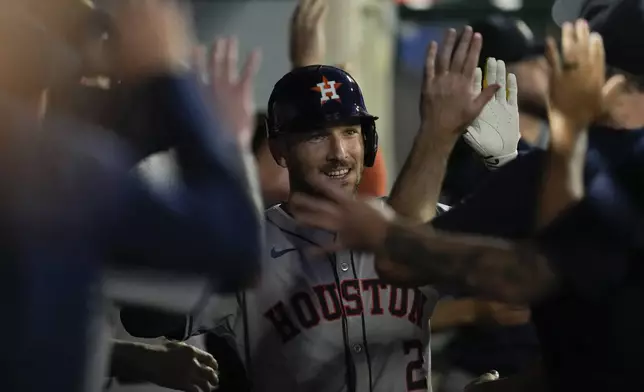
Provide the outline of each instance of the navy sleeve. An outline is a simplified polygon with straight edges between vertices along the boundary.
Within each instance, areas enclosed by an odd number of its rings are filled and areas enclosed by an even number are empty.
[[[455,145],[449,157],[446,172],[441,191],[442,200],[447,204],[453,204],[461,200],[475,191],[490,173],[483,161],[461,136]]]
[[[242,161],[233,143],[227,140],[217,131],[195,83],[188,79],[166,77],[155,80],[151,86],[159,100],[159,107],[172,133],[184,187],[174,192],[172,199],[163,198],[148,191],[133,178],[117,212],[115,227],[111,231],[113,256],[117,263],[155,268],[188,270],[197,274],[208,274],[212,279],[214,292],[232,292],[246,284],[258,273],[261,242],[261,222],[247,185]]]
[[[510,238],[521,238],[531,235],[533,226],[536,198],[539,187],[543,158],[546,154],[540,150],[536,149],[519,156],[513,161],[490,174],[484,184],[473,194],[454,206],[448,211],[432,220],[432,226],[441,230],[475,234],[488,235]]]
[[[560,216],[538,236],[540,248],[549,261],[551,267],[560,278],[565,287],[586,298],[605,296],[606,292],[618,287],[626,278],[632,266],[631,261],[639,251],[637,244],[629,231],[631,218],[636,216],[642,218],[641,212],[631,204],[626,195],[614,185],[607,173],[600,173],[587,189],[587,196],[578,204]]]
[[[442,190],[441,191],[442,201],[448,204],[455,204],[474,193],[485,184],[495,171],[487,168],[482,158],[465,142],[463,138],[459,138],[449,158]],[[525,155],[536,149],[520,138],[518,145],[518,150],[519,156]]]
[[[629,143],[620,147],[621,160],[611,159],[617,165],[606,165],[587,182],[585,198],[580,204],[572,208],[541,233],[539,240],[552,266],[566,282],[578,292],[585,296],[599,295],[622,284],[629,274],[636,270],[634,259],[643,253],[644,245],[644,136],[633,131],[629,136]]]

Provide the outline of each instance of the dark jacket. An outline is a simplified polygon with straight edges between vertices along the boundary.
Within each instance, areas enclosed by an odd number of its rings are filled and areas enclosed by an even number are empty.
[[[630,131],[596,128],[591,130],[586,168],[586,198],[538,235],[539,244],[561,282],[559,290],[533,307],[533,318],[541,344],[541,353],[554,391],[577,390],[592,391],[644,389],[638,365],[639,352],[644,351],[644,317],[637,311],[644,303],[644,271],[641,260],[644,255],[644,131]],[[481,189],[462,203],[436,219],[435,226],[444,229],[519,239],[534,237],[534,218],[545,153],[535,150],[517,159],[493,174]]]

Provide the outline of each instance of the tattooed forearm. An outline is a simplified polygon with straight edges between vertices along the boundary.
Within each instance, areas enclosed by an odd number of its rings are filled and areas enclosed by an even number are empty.
[[[392,225],[389,230],[384,245],[384,252],[389,259],[402,264],[409,268],[422,280],[440,281],[442,283],[449,283],[467,271],[480,255],[475,252],[464,253],[459,251],[458,253],[441,251],[430,246],[430,236],[419,236],[415,230],[399,225]]]
[[[381,263],[383,258],[391,261],[391,270],[396,266],[407,269],[409,277],[417,284],[447,285],[474,291],[479,294],[500,300],[522,302],[538,295],[551,284],[553,276],[544,258],[527,245],[510,243],[506,241],[455,234],[430,234],[421,228],[414,228],[393,224],[389,230],[379,256]],[[379,272],[386,274],[387,270],[380,269]]]

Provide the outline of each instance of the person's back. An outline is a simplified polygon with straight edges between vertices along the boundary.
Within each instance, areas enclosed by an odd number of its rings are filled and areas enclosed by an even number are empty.
[[[90,125],[49,113],[45,122],[41,121],[39,99],[50,77],[67,69],[47,69],[59,53],[51,47],[53,60],[37,62],[45,69],[33,70],[20,64],[34,65],[30,58],[34,51],[48,45],[38,40],[55,35],[43,33],[41,27],[19,22],[13,27],[40,32],[29,36],[42,45],[2,46],[4,68],[16,71],[14,78],[0,78],[0,182],[0,225],[3,229],[4,260],[10,267],[7,275],[0,276],[18,283],[11,291],[10,308],[21,309],[11,317],[17,328],[4,335],[19,342],[2,362],[2,390],[36,391],[46,387],[53,391],[96,390],[102,384],[101,369],[90,376],[85,371],[94,364],[88,362],[90,352],[96,352],[93,318],[100,312],[95,300],[100,296],[99,280],[102,267],[109,264],[137,268],[148,268],[199,276],[214,284],[214,290],[226,292],[244,286],[257,274],[261,219],[252,200],[235,143],[218,130],[190,75],[180,71],[170,53],[178,53],[163,45],[182,45],[180,41],[169,43],[160,38],[185,25],[174,22],[183,17],[172,4],[164,2],[158,4],[148,3],[128,9],[123,13],[128,18],[144,21],[136,26],[137,32],[122,31],[119,53],[129,60],[125,79],[140,82],[155,93],[155,104],[166,122],[178,153],[183,182],[170,200],[153,192],[130,173],[129,149],[109,134]],[[10,35],[2,29],[0,38],[6,40]],[[141,51],[141,44],[147,41],[149,51]]]

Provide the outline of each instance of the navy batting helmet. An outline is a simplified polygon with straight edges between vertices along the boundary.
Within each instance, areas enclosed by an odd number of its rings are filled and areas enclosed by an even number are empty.
[[[364,165],[370,168],[374,163],[378,146],[378,139],[375,123],[377,117],[370,115],[367,111],[361,91],[355,80],[345,71],[336,67],[321,65],[314,65],[294,69],[279,80],[274,87],[268,103],[267,130],[270,138],[281,134],[327,127],[337,124],[355,123],[361,125],[365,148],[364,157]]]

